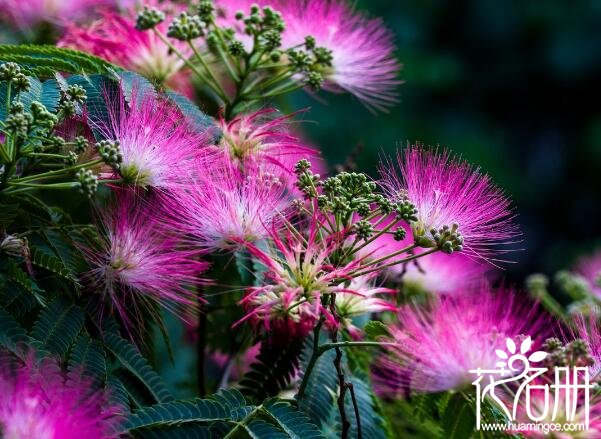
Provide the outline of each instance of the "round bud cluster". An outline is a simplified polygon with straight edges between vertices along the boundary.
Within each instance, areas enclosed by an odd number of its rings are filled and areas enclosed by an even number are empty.
[[[33,119],[33,123],[43,129],[48,131],[54,128],[54,127],[58,122],[58,118],[53,114],[47,110],[45,106],[41,103],[37,101],[33,101],[30,108]]]
[[[261,8],[257,5],[253,4],[250,9],[250,14],[246,16],[243,11],[236,12],[235,19],[243,22],[244,26],[244,31],[247,35],[255,37],[264,53],[274,62],[280,61],[281,55],[281,51],[277,49],[282,45],[282,39],[281,35],[285,28],[285,24],[280,13],[269,6]]]
[[[44,141],[45,145],[51,148],[58,149],[60,149],[64,147],[66,143],[65,139],[62,137],[54,135],[51,135]]]
[[[575,275],[567,271],[560,271],[556,273],[554,281],[567,294],[575,300],[584,299],[591,296],[589,283],[583,278],[581,276]]]
[[[0,81],[7,82],[12,85],[17,92],[27,91],[30,87],[30,82],[23,72],[22,74],[21,68],[17,63],[10,62],[0,64]]]
[[[106,164],[112,167],[113,169],[118,170],[123,160],[123,157],[119,147],[120,143],[116,141],[101,140],[103,141],[98,142],[95,146],[100,156]]]
[[[244,46],[242,42],[237,40],[232,40],[228,45],[228,51],[232,56],[236,57],[240,57],[244,55],[245,54],[245,50]]]
[[[70,85],[67,89],[62,92],[59,107],[60,114],[65,117],[71,117],[75,115],[77,110],[78,106],[84,104],[87,98],[87,94],[85,89],[79,85]]]
[[[148,6],[144,6],[143,10],[138,13],[136,21],[136,29],[141,30],[146,30],[151,29],[163,22],[165,18],[165,14],[159,10],[155,8],[149,8]]]
[[[451,254],[455,251],[459,251],[463,250],[463,237],[458,230],[459,225],[455,223],[450,226],[446,225],[437,230],[433,228],[430,232],[436,246],[444,253]]]
[[[210,22],[213,18],[215,11],[215,7],[212,2],[213,1],[208,0],[204,0],[199,3],[198,8],[198,15],[202,21],[206,22]]]
[[[394,232],[393,236],[396,241],[403,241],[406,237],[407,232],[406,232],[405,228],[401,227],[398,227]]]
[[[189,41],[204,36],[203,22],[199,16],[190,15],[183,11],[179,16],[175,18],[169,26],[167,33],[167,36],[183,41]]]
[[[331,70],[333,61],[333,55],[332,51],[324,47],[317,47],[314,37],[308,36],[305,40],[304,48],[294,48],[287,51],[288,58],[291,68],[298,73],[302,73],[306,84],[315,90],[319,90],[324,84],[327,74]]]
[[[69,151],[67,154],[67,155],[64,160],[66,166],[71,167],[69,166],[73,166],[77,163],[78,157],[77,153],[74,152],[74,151]]]
[[[91,170],[87,170],[82,168],[77,172],[75,176],[76,180],[80,185],[79,191],[83,194],[87,196],[88,198],[92,198],[96,192],[98,188],[98,178]]]
[[[82,153],[86,150],[88,146],[88,142],[86,138],[82,136],[77,136],[75,139],[75,151],[78,153]]]
[[[320,174],[315,174],[310,170],[311,166],[308,160],[302,159],[295,166],[295,172],[297,176],[296,186],[302,191],[306,199],[316,198],[318,195],[317,188],[320,183]]]
[[[405,198],[395,203],[394,204],[394,210],[398,219],[404,220],[408,222],[413,222],[417,221],[417,215],[418,211],[414,204],[409,201],[409,200]]]
[[[33,121],[31,114],[19,111],[11,112],[5,120],[4,123],[6,131],[20,138],[25,138],[30,130],[30,127]]]
[[[65,93],[69,99],[75,102],[81,104],[85,103],[87,97],[86,90],[82,86],[78,85],[70,85],[67,89]]]
[[[565,345],[557,338],[549,338],[543,343],[542,348],[548,354],[545,360],[545,366],[552,371],[556,367],[585,367],[594,365],[594,360],[590,352],[589,347],[586,342],[581,339],[576,339]]]
[[[373,236],[374,231],[374,227],[372,223],[366,220],[361,220],[357,222],[353,225],[354,231],[358,238],[365,240]]]

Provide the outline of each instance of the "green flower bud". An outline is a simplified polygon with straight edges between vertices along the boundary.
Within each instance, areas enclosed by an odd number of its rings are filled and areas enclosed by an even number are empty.
[[[295,173],[298,175],[303,173],[311,168],[311,164],[308,160],[304,159],[301,159],[296,163],[295,168]]]
[[[406,232],[405,228],[401,227],[398,227],[395,231],[393,236],[396,241],[401,241],[405,239],[406,237]]]
[[[11,133],[19,137],[26,137],[29,131],[30,127],[33,122],[33,118],[30,114],[26,113],[14,113],[16,114],[11,114],[6,118],[4,122],[6,130]]]
[[[229,43],[228,48],[228,52],[233,56],[237,57],[241,56],[245,54],[245,51],[244,46],[242,42],[237,40],[234,40]]]
[[[88,143],[87,139],[83,136],[79,136],[75,138],[75,151],[78,153],[82,153],[87,149]]]
[[[67,154],[67,155],[64,160],[66,166],[73,166],[77,163],[78,157],[78,155],[73,151],[69,151]]]
[[[305,48],[308,50],[313,50],[315,47],[316,46],[316,42],[315,38],[311,36],[307,36],[306,38],[305,36]]]
[[[28,91],[30,87],[30,83],[29,78],[22,73],[17,73],[12,80],[13,85],[15,88],[17,92],[21,92]]]
[[[120,143],[117,141],[113,141],[103,140],[95,144],[99,154],[106,164],[110,166],[114,169],[118,170],[123,160],[122,154],[119,149]]]
[[[327,67],[332,67],[333,55],[332,51],[324,47],[318,47],[313,50],[313,52],[317,63]]]
[[[275,50],[270,53],[270,60],[275,63],[280,61],[281,60],[282,52],[277,50]]]
[[[261,35],[261,41],[265,48],[269,51],[271,51],[281,46],[282,42],[280,32],[273,30],[268,30]]]
[[[87,97],[86,90],[82,87],[78,85],[70,85],[66,91],[66,96],[71,100],[77,103],[81,104],[85,103]]]
[[[365,220],[361,220],[353,225],[354,231],[358,238],[366,240],[373,236],[374,230],[373,224],[370,222]]]
[[[136,28],[139,30],[146,30],[151,29],[158,25],[159,23],[163,22],[165,18],[165,14],[159,10],[154,8],[149,8],[148,6],[144,6],[143,10],[138,13],[136,21]]]
[[[0,81],[5,81],[9,82],[13,81],[16,76],[21,73],[21,69],[19,65],[15,63],[11,62],[8,62],[0,64]]]
[[[170,25],[167,32],[167,36],[183,41],[190,41],[204,35],[202,20],[197,16],[189,16],[186,12],[182,12],[178,17],[176,17]]]
[[[208,22],[212,19],[213,16],[215,11],[215,7],[212,2],[208,0],[204,0],[199,3],[198,8],[198,14],[203,21]]]
[[[82,168],[77,172],[75,176],[76,180],[80,185],[79,189],[81,193],[85,195],[89,198],[92,198],[97,191],[98,187],[98,180],[97,176],[93,174],[92,170],[87,170]]]

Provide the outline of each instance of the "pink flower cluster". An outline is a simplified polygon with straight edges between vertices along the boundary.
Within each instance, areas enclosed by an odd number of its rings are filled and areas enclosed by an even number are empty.
[[[75,380],[64,376],[61,372],[58,364],[48,359],[39,364],[32,357],[23,365],[16,364],[6,356],[1,356],[0,361],[0,429],[3,437],[10,438],[53,439],[75,439],[83,437],[94,439],[106,439],[119,437],[115,432],[119,418],[116,409],[109,404],[107,396],[101,391],[95,391],[91,384],[82,379]]]

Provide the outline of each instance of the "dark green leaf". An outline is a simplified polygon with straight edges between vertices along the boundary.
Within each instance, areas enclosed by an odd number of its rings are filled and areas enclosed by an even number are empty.
[[[282,430],[286,432],[291,439],[304,439],[325,438],[316,425],[312,424],[307,416],[288,403],[274,398],[264,402],[263,407],[270,417]]]
[[[126,369],[132,373],[136,378],[142,382],[157,402],[165,402],[173,400],[173,398],[160,377],[151,367],[147,360],[143,357],[135,346],[115,333],[106,333],[104,337],[106,348],[110,350]]]
[[[34,325],[32,332],[32,337],[41,342],[42,346],[47,350],[62,357],[64,357],[82,329],[85,319],[83,310],[78,306],[71,302],[60,299],[56,299],[43,309]]]

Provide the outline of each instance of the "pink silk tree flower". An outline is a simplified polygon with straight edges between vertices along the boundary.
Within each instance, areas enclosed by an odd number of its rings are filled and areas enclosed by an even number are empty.
[[[248,250],[258,263],[264,266],[265,270],[257,280],[259,285],[247,289],[245,297],[241,301],[247,313],[236,325],[249,320],[256,328],[286,334],[291,337],[304,336],[311,331],[320,315],[324,314],[329,325],[340,325],[328,308],[321,306],[321,297],[326,294],[354,295],[361,296],[362,292],[352,285],[353,273],[362,264],[358,258],[340,266],[333,266],[330,259],[337,246],[336,237],[320,239],[318,235],[321,230],[316,220],[311,220],[307,232],[296,229],[293,225],[288,223],[281,233],[273,229],[270,238],[266,241],[268,245],[247,245]],[[372,290],[368,292],[375,294],[382,291]],[[383,305],[374,301],[373,305]],[[345,278],[348,282],[340,283]]]
[[[595,314],[588,316],[578,314],[574,316],[574,327],[569,335],[569,340],[578,339],[583,341],[587,347],[590,358],[589,373],[591,381],[601,382],[601,327],[599,323],[599,316]]]
[[[182,240],[163,220],[162,206],[155,200],[141,200],[134,192],[123,190],[115,191],[114,202],[100,212],[101,249],[83,248],[83,253],[91,267],[90,271],[84,275],[83,280],[102,294],[111,312],[116,312],[125,324],[136,323],[143,317],[142,311],[150,311],[155,303],[173,312],[183,309],[190,309],[196,307],[198,299],[191,287],[204,282],[200,275],[207,269],[207,264],[199,260],[199,252],[182,247]],[[101,317],[105,313],[104,304],[100,306]],[[184,311],[175,313],[181,317],[188,315]]]
[[[395,89],[400,83],[396,76],[401,67],[394,56],[394,47],[392,34],[379,19],[370,19],[360,12],[354,11],[345,0],[278,0],[270,1],[220,0],[216,3],[218,7],[218,22],[236,30],[236,38],[244,44],[247,50],[251,48],[252,39],[244,34],[244,27],[241,21],[235,19],[235,13],[241,12],[248,16],[253,4],[263,7],[269,6],[281,13],[286,27],[282,35],[282,50],[304,46],[308,36],[313,37],[315,46],[327,49],[321,53],[321,58],[331,58],[330,65],[321,72],[325,80],[324,89],[334,92],[347,92],[354,95],[371,110],[384,111],[397,101]]]
[[[543,331],[549,326],[539,309],[519,300],[515,292],[501,289],[495,292],[484,286],[479,292],[470,295],[444,296],[436,301],[430,311],[410,306],[401,309],[398,314],[399,325],[390,329],[391,339],[386,340],[394,344],[387,346],[388,355],[382,357],[374,375],[382,394],[392,394],[410,391],[421,393],[457,390],[470,386],[475,377],[468,370],[483,369],[495,369],[501,360],[496,351],[503,350],[508,338],[517,342],[520,338],[529,336],[540,343],[545,339]]]
[[[89,16],[93,9],[103,7],[117,7],[119,2],[115,0],[2,0],[0,3],[0,17],[20,31],[30,32],[37,26],[43,23],[50,23],[61,27],[75,20]]]
[[[398,292],[394,289],[379,287],[376,286],[376,280],[374,276],[366,275],[352,279],[348,286],[339,285],[344,290],[336,294],[335,302],[337,315],[340,319],[342,326],[348,330],[352,337],[358,339],[361,334],[361,330],[355,326],[352,319],[359,316],[374,313],[378,313],[386,311],[397,311],[397,306],[393,303],[383,298],[386,294],[389,296]]]
[[[491,182],[490,178],[466,162],[446,152],[428,151],[419,145],[407,148],[397,155],[397,167],[388,161],[380,165],[381,183],[389,197],[398,202],[413,204],[417,210],[416,221],[411,222],[414,239],[418,246],[429,248],[439,247],[443,252],[450,253],[456,250],[462,250],[471,257],[492,260],[495,254],[502,252],[494,247],[512,244],[519,235],[519,229],[515,223],[509,200],[500,189]]]
[[[242,167],[247,166],[263,167],[267,166],[280,168],[285,174],[293,175],[294,167],[297,162],[302,159],[310,160],[319,156],[319,152],[312,148],[303,144],[301,140],[291,132],[289,127],[292,115],[278,115],[278,111],[274,109],[265,109],[249,114],[241,114],[229,122],[220,117],[219,124],[222,133],[222,137],[217,148],[225,153],[227,158],[232,162]]]
[[[135,27],[137,11],[133,5],[120,12],[108,10],[103,11],[101,17],[90,23],[73,23],[68,26],[58,45],[64,47],[80,50],[100,57],[124,68],[141,74],[153,81],[162,84],[166,84],[172,88],[188,96],[193,96],[193,88],[188,75],[183,69],[185,65],[184,61],[167,46],[154,32],[139,30]],[[151,7],[155,7],[171,15],[175,15],[185,9],[171,2],[150,1],[143,3]],[[172,43],[180,53],[187,57],[192,54],[191,49],[186,43],[173,39]],[[168,24],[164,22],[157,25],[157,29],[165,35]]]
[[[97,129],[107,140],[119,142],[119,150],[122,156],[122,161],[116,174],[108,177],[117,178],[121,177],[125,183],[136,186],[167,190],[174,190],[189,178],[200,161],[206,161],[210,154],[209,148],[205,147],[208,143],[208,135],[192,129],[186,122],[179,109],[169,102],[161,99],[149,92],[143,92],[134,88],[131,98],[127,100],[123,92],[116,99],[116,105],[109,107],[109,122],[93,122]],[[115,98],[106,96],[108,102]]]
[[[10,439],[78,439],[83,437],[91,439],[107,439],[119,437],[114,431],[118,420],[115,409],[109,406],[106,394],[101,391],[94,391],[89,383],[82,379],[75,381],[71,378],[67,379],[60,371],[58,364],[48,360],[38,363],[32,359],[27,361],[24,365],[15,366],[10,358],[4,355],[0,360],[0,430],[2,437]]]
[[[401,67],[394,56],[394,47],[392,34],[379,19],[369,19],[361,13],[353,10],[345,0],[312,0],[304,1],[298,0],[286,1],[280,0],[271,5],[282,13],[286,27],[282,37],[283,48],[286,49],[305,44],[306,37],[312,36],[317,47],[324,47],[331,55],[331,66],[322,72],[325,80],[324,86],[326,90],[337,92],[347,92],[355,96],[369,109],[384,111],[397,101],[395,89],[400,83],[396,76]]]
[[[278,229],[290,214],[291,198],[286,187],[278,178],[271,174],[265,174],[258,170],[245,173],[226,162],[222,167],[215,167],[208,172],[206,167],[200,165],[190,179],[190,183],[168,201],[175,215],[171,222],[174,228],[189,237],[189,242],[196,247],[209,251],[228,251],[240,249],[248,243],[260,241],[268,237],[272,228]]]
[[[481,282],[491,270],[491,265],[475,260],[460,252],[449,255],[438,252],[408,263],[391,267],[396,271],[397,276],[402,275],[403,283],[432,293],[443,294],[463,294],[468,293]]]
[[[601,298],[601,251],[599,251],[590,256],[582,259],[577,263],[574,271],[586,280],[593,293],[597,298]]]

